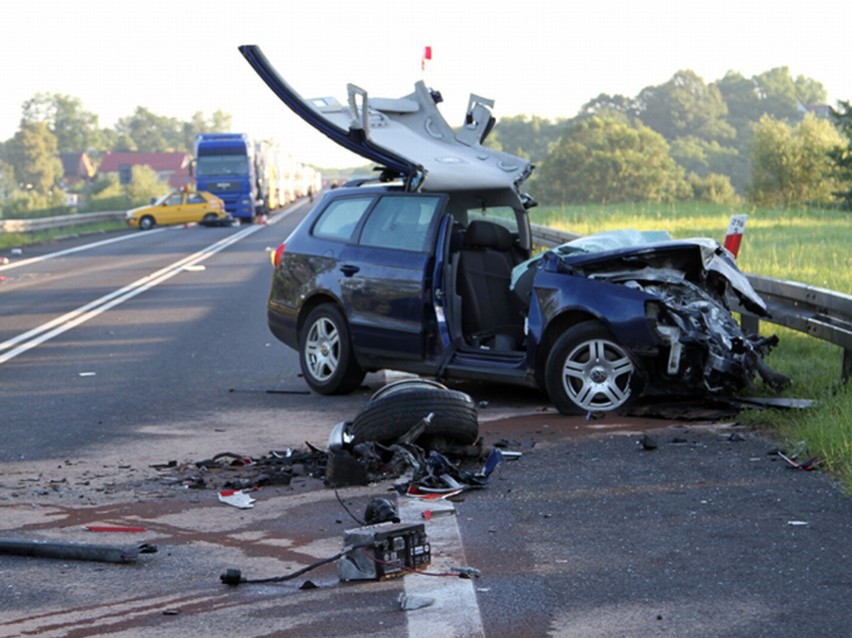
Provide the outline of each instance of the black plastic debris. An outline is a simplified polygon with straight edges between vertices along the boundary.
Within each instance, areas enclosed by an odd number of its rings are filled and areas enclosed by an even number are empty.
[[[643,435],[638,442],[642,450],[651,451],[657,449],[658,445],[656,439],[647,434],[643,434]]]
[[[330,487],[342,487],[358,485],[367,485],[370,481],[365,465],[359,462],[357,458],[348,452],[339,450],[329,453],[326,467],[325,480],[326,484]]]
[[[135,546],[117,546],[10,539],[0,539],[0,554],[48,558],[116,563],[130,563],[135,562],[140,554],[157,553],[157,547],[149,544],[142,544]]]
[[[374,498],[368,505],[365,511],[364,521],[368,525],[390,522],[395,523],[400,523],[400,518],[395,504],[390,500],[386,498]]]

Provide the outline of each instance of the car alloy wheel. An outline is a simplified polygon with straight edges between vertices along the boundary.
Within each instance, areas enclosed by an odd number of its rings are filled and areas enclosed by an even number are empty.
[[[313,390],[322,394],[340,394],[350,392],[359,386],[365,374],[353,357],[347,323],[338,309],[330,304],[324,304],[311,311],[305,323],[306,328],[303,332],[300,351],[300,363],[305,380]]]
[[[636,382],[636,365],[627,351],[617,343],[605,328],[596,322],[584,322],[569,329],[557,340],[547,360],[546,383],[551,400],[561,412],[571,414],[595,411],[611,411],[625,408],[631,403],[637,393]]]

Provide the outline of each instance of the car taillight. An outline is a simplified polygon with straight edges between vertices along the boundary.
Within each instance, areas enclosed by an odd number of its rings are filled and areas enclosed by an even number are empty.
[[[271,258],[273,267],[277,268],[280,264],[283,253],[285,249],[285,244],[281,243],[273,253],[271,253]]]

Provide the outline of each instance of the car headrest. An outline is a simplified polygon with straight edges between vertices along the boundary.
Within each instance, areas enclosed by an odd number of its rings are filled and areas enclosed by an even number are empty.
[[[491,248],[500,251],[506,251],[511,248],[513,241],[512,235],[507,228],[495,223],[477,220],[470,223],[466,231],[464,238],[464,243],[465,247],[485,248]]]

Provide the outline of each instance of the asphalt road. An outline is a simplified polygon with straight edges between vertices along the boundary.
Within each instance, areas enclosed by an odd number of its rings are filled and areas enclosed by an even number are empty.
[[[432,545],[433,573],[467,565],[482,571],[478,580],[412,575],[390,581],[340,584],[332,564],[286,584],[228,587],[217,580],[224,568],[238,567],[249,577],[278,576],[340,551],[343,530],[355,526],[330,490],[308,476],[254,493],[255,508],[242,511],[218,502],[210,474],[206,489],[185,489],[193,462],[224,451],[258,455],[311,442],[322,445],[332,424],[350,417],[389,377],[370,374],[364,387],[346,398],[308,395],[294,354],[273,340],[265,326],[265,301],[270,276],[268,255],[300,215],[296,211],[271,225],[236,229],[179,228],[104,236],[102,245],[62,255],[58,252],[92,244],[91,237],[26,249],[23,258],[59,255],[0,271],[0,405],[3,439],[0,449],[0,537],[111,544],[155,543],[160,551],[128,566],[0,555],[0,636],[190,636],[565,636],[850,636],[852,506],[822,473],[794,471],[769,452],[774,443],[733,423],[662,422],[610,417],[592,422],[556,415],[541,395],[527,390],[461,383],[480,405],[480,431],[487,445],[503,441],[523,456],[503,463],[485,489],[466,493],[447,506],[455,513],[424,522]],[[347,507],[360,514],[372,497],[388,495],[387,484],[339,490]],[[86,525],[142,526],[144,533],[91,533]],[[434,601],[423,609],[400,612],[400,593]],[[406,500],[399,504],[405,521],[421,523],[420,504]],[[81,312],[40,331],[44,325],[75,311]],[[239,238],[211,255],[209,247]],[[639,445],[649,431],[656,445]],[[173,460],[176,468],[152,469]],[[317,589],[299,589],[309,579]]]

